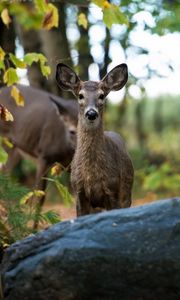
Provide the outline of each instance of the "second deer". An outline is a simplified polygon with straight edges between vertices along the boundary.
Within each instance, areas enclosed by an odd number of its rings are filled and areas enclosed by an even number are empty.
[[[62,89],[71,91],[77,97],[79,105],[79,110],[77,136],[77,145],[74,157],[72,163],[71,181],[76,195],[77,205],[77,216],[89,214],[98,211],[129,207],[131,204],[131,197],[134,173],[131,160],[126,150],[122,137],[118,134],[114,132],[104,131],[103,126],[103,112],[105,104],[105,99],[109,92],[120,90],[126,84],[128,77],[127,64],[121,64],[117,66],[112,70],[99,82],[93,81],[81,81],[78,75],[70,68],[66,65],[62,64],[57,64],[56,78],[59,85]]]

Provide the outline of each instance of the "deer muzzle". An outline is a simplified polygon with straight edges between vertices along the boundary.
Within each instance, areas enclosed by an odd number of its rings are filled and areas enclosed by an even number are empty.
[[[93,121],[98,118],[99,114],[95,109],[91,108],[92,109],[87,110],[85,114],[85,116],[88,120]]]

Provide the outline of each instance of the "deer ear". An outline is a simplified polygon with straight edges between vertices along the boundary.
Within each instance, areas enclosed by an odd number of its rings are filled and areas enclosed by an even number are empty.
[[[56,74],[56,78],[57,82],[61,89],[73,92],[76,96],[80,85],[80,79],[74,71],[68,66],[64,64],[60,63],[57,65]]]
[[[117,91],[121,89],[126,84],[128,77],[128,68],[126,64],[120,64],[114,68],[101,80],[102,84],[102,88],[104,89],[106,95],[111,91]]]

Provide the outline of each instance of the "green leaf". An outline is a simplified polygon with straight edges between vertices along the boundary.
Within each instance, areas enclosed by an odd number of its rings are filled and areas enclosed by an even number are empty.
[[[41,221],[44,221],[53,225],[54,224],[55,224],[61,221],[61,219],[59,215],[59,214],[52,210],[48,211],[40,215],[40,216]]]
[[[42,28],[43,14],[43,12],[39,10],[37,12],[37,9],[29,9],[29,7],[23,3],[15,1],[14,2],[10,4],[9,9],[11,15],[15,16],[18,22],[26,29],[38,29]]]
[[[73,203],[73,199],[71,194],[69,192],[67,188],[67,187],[62,184],[57,180],[55,180],[55,183],[58,190],[62,198],[65,205],[71,205]]]
[[[40,64],[40,68],[43,75],[47,77],[48,76],[49,76],[51,72],[51,68],[49,66],[45,65],[47,61],[47,59],[44,55],[40,53],[35,53],[35,52],[33,53],[29,53],[24,56],[24,62],[25,62],[30,66],[31,66],[33,62],[38,62],[39,60]]]
[[[125,15],[120,11],[119,7],[115,5],[111,5],[109,8],[105,8],[103,11],[103,20],[106,26],[110,29],[113,24],[124,24],[128,25],[128,21]]]
[[[11,60],[16,67],[19,68],[26,68],[26,63],[16,57],[14,54],[10,53],[9,55]]]
[[[7,162],[8,156],[8,155],[1,145],[0,146],[0,163],[5,164]]]
[[[9,68],[8,68],[4,74],[3,79],[5,84],[6,82],[7,86],[9,86],[13,84],[18,82],[19,79],[17,74],[16,69],[15,69],[11,67]]]
[[[102,8],[104,7],[104,2],[106,1],[102,0],[92,0],[92,4],[93,3],[98,6]]]
[[[47,7],[47,3],[43,0],[35,0],[34,3],[35,1],[35,5],[38,10],[44,12],[46,12]]]
[[[5,70],[5,66],[4,61],[0,60],[0,69]]]
[[[46,77],[48,77],[51,73],[51,68],[48,66],[43,65],[45,64],[40,63],[40,66],[42,74]]]
[[[24,56],[24,62],[30,66],[31,66],[33,62],[38,62],[39,60],[39,54],[34,52],[30,53],[29,53]]]

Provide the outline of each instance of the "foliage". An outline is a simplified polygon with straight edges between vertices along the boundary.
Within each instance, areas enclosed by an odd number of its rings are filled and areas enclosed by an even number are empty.
[[[113,24],[124,24],[128,25],[128,21],[125,14],[120,10],[120,7],[114,4],[112,4],[108,1],[104,0],[93,0],[92,2],[101,8],[103,13],[103,21],[106,26],[110,29],[111,28]]]
[[[41,197],[43,192],[41,191],[29,191],[29,189],[14,182],[7,176],[0,174],[0,212],[1,210],[0,219],[0,244],[5,246],[11,243],[28,235],[33,233],[32,225],[36,215],[35,210],[35,205],[34,201],[33,196],[39,197]],[[40,213],[39,220],[41,224],[54,224],[60,221],[58,214],[51,210],[44,213]]]
[[[173,169],[173,168],[168,162],[164,163],[158,168],[155,166],[152,168],[150,173],[145,178],[143,186],[145,190],[159,191],[165,191],[169,192],[171,191],[175,193],[179,190],[180,184],[180,174],[176,174]]]
[[[0,105],[0,119],[7,122],[9,121],[13,121],[13,117],[9,110],[4,106],[1,104]]]
[[[16,17],[19,23],[26,29],[39,29],[43,28],[48,30],[55,26],[56,28],[58,25],[58,12],[56,7],[52,4],[48,4],[47,1],[43,0],[35,0],[31,3],[27,4],[20,1],[5,1],[7,0],[0,2],[0,8],[1,18],[3,22],[5,25],[9,25],[12,21],[10,16]]]
[[[63,200],[63,204],[68,205],[66,206],[72,205],[73,201],[73,197],[72,196],[68,190],[68,189],[62,179],[66,173],[66,168],[65,168],[61,165],[59,163],[55,163],[53,167],[51,169],[51,175],[54,176],[50,178],[46,178],[48,181],[53,183],[56,187],[62,200]]]

